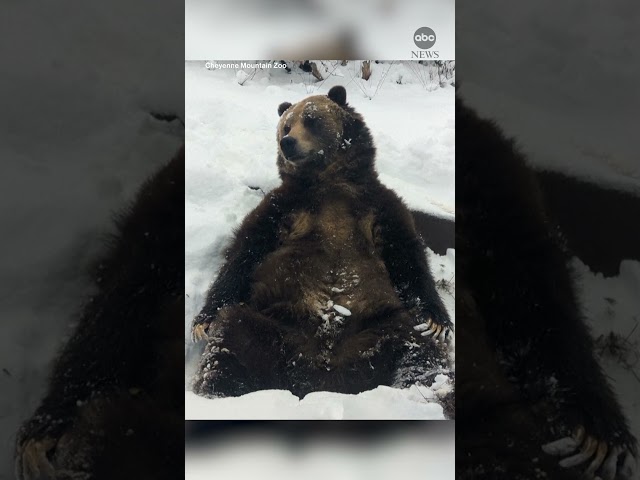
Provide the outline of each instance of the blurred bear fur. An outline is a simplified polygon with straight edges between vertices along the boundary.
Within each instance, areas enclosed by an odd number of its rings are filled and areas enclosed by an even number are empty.
[[[117,222],[117,231],[108,252],[96,265],[94,278],[99,290],[84,308],[77,326],[55,362],[45,397],[34,414],[18,431],[16,446],[16,476],[20,479],[51,478],[61,479],[162,478],[172,479],[183,476],[183,384],[184,239],[183,235],[184,205],[184,148],[141,188],[131,208],[122,214]]]
[[[594,343],[584,322],[574,288],[575,280],[568,267],[570,257],[552,224],[547,220],[544,203],[534,175],[510,139],[506,138],[494,123],[481,118],[458,99],[456,109],[456,174],[457,330],[456,435],[456,477],[460,479],[530,479],[539,478],[570,479],[589,478],[588,465],[600,454],[609,459],[619,478],[625,478],[623,461],[632,461],[637,446],[620,406],[594,354]],[[579,427],[585,431],[573,454],[562,454],[568,458],[582,448],[588,453],[580,465],[570,469],[558,466],[559,458],[544,452],[542,446],[556,440],[575,435]],[[621,449],[617,462],[609,456],[615,447]],[[596,462],[597,472],[606,478],[601,465]]]

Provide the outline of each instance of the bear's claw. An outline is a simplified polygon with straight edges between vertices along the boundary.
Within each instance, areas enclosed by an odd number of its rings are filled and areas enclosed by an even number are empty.
[[[586,477],[603,480],[632,479],[637,477],[640,472],[638,462],[630,449],[620,446],[610,446],[607,442],[598,440],[594,437],[586,434],[584,427],[579,426],[572,436],[559,439],[542,446],[542,450],[549,455],[567,457],[560,460],[559,465],[565,468],[575,467],[590,462],[584,472]],[[625,459],[620,467],[618,465],[621,458]]]
[[[20,480],[33,480],[54,479],[56,474],[54,467],[50,462],[47,454],[56,446],[57,442],[52,438],[46,437],[42,439],[32,439],[28,440],[18,448],[17,454],[15,460],[15,470],[16,478]]]
[[[434,340],[438,340],[441,336],[444,341],[448,340],[453,331],[452,327],[440,325],[429,318],[426,323],[421,324],[414,326],[414,330],[421,332],[421,336],[431,336]]]
[[[208,322],[195,325],[192,329],[192,342],[197,343],[204,340],[208,340],[209,336],[208,337],[207,331],[209,326]]]

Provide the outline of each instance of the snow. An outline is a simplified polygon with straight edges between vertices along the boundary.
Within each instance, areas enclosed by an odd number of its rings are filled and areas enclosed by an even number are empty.
[[[640,261],[624,260],[620,263],[619,275],[612,277],[606,277],[599,273],[594,273],[579,259],[573,258],[572,267],[578,278],[580,298],[586,318],[596,341],[600,361],[616,391],[620,402],[630,422],[631,431],[640,439],[640,294]],[[611,333],[616,334],[614,338],[609,337]]]
[[[346,316],[350,316],[351,315],[351,311],[348,309],[340,305],[333,305],[333,308],[339,313]]]
[[[566,437],[549,443],[542,446],[542,450],[547,454],[556,456],[561,455],[565,455],[574,452],[577,446],[579,446],[575,439],[570,437]]]
[[[288,391],[280,390],[266,390],[254,392],[235,398],[225,398],[213,400],[198,396],[189,391],[185,392],[185,419],[190,420],[241,419],[295,419],[318,420],[364,420],[368,419],[391,420],[444,420],[443,407],[437,403],[436,394],[442,395],[447,392],[450,385],[448,376],[440,375],[431,387],[417,386],[402,390],[384,386],[380,386],[372,390],[355,395],[326,392],[313,392],[301,399]]]
[[[205,293],[221,265],[223,251],[233,230],[262,199],[263,193],[275,188],[280,182],[276,166],[276,130],[278,105],[286,101],[294,103],[312,94],[326,94],[333,85],[343,85],[347,90],[347,100],[363,117],[371,130],[377,149],[377,168],[382,182],[396,191],[411,208],[453,220],[455,211],[455,149],[454,87],[428,89],[409,67],[400,63],[372,64],[372,76],[368,83],[354,77],[360,68],[358,62],[351,62],[345,67],[331,66],[332,75],[321,83],[312,82],[309,74],[295,70],[289,75],[283,70],[267,69],[249,73],[254,76],[240,85],[235,69],[206,69],[203,62],[186,62],[185,72],[186,92],[186,127],[185,280],[187,297],[185,303],[185,342],[189,342],[191,321],[203,305]],[[435,401],[435,397],[444,393],[439,385],[421,387],[422,395],[415,388],[403,390],[381,387],[355,396],[317,391],[300,400],[287,391],[254,392],[239,398],[205,399],[186,392],[186,418],[443,418],[442,409]],[[455,250],[450,250],[444,257],[428,252],[435,279],[451,282],[451,289],[440,292],[451,316],[455,321]],[[331,304],[325,307],[347,317],[350,313],[344,306]],[[185,381],[187,389],[195,365],[188,365]],[[454,362],[454,342],[449,353]],[[402,75],[402,85],[395,82],[398,75]]]

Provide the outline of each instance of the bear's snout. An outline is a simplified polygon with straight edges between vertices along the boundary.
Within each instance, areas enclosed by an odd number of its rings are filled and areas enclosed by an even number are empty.
[[[283,153],[287,158],[294,156],[296,152],[297,145],[297,141],[294,137],[286,136],[280,140],[280,146]]]

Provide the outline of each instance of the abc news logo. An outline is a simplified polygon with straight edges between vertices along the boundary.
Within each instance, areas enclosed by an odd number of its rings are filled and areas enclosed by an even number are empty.
[[[412,58],[427,59],[435,59],[439,58],[439,51],[428,51],[436,42],[436,35],[433,29],[426,27],[421,27],[416,30],[413,36],[413,39],[416,46],[422,50],[418,51],[412,51]]]

